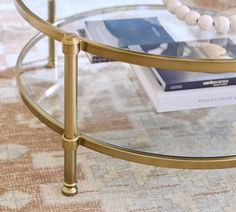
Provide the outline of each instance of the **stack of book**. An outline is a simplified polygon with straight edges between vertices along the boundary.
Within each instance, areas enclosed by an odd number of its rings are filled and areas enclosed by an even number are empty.
[[[169,56],[174,56],[186,58],[231,59],[235,59],[236,51],[236,45],[233,38],[223,37],[226,35],[215,35],[215,39],[209,39],[213,35],[208,32],[199,36],[198,32],[190,29],[185,28],[184,36],[181,37],[181,30],[176,30],[175,34],[173,30],[167,23],[161,24],[161,17],[130,18],[126,19],[122,19],[90,21],[85,21],[85,29],[80,29],[79,32],[80,35],[104,44],[115,46],[122,48],[128,48],[134,51],[144,52],[153,54]],[[236,104],[236,73],[213,74],[197,72],[190,72],[170,70],[163,70],[156,68],[150,68],[138,66],[132,66],[142,86],[157,112],[165,112],[192,109],[213,107]],[[93,55],[88,55],[92,63],[101,62],[106,62],[111,60]],[[173,20],[168,20],[172,26],[177,20],[173,18]]]

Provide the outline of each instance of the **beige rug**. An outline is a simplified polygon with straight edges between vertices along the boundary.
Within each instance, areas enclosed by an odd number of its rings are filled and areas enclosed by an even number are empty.
[[[14,73],[14,67],[17,55],[26,42],[35,32],[17,13],[11,0],[2,0],[0,4],[0,125],[1,132],[0,143],[0,211],[73,211],[132,212],[139,211],[152,212],[161,211],[186,212],[190,211],[199,212],[219,212],[223,211],[230,212],[236,211],[236,169],[205,171],[197,171],[166,169],[135,164],[101,155],[80,146],[78,153],[78,172],[77,170],[79,192],[77,196],[69,198],[62,195],[60,191],[63,180],[63,153],[59,136],[35,118],[24,105],[18,95]],[[230,132],[217,125],[221,138],[233,142],[236,138],[232,127]],[[233,109],[229,109],[226,114],[227,120],[219,120],[218,124],[228,120],[235,122],[235,118],[230,119]],[[180,119],[176,112],[174,116],[170,115],[168,120]],[[201,113],[201,117],[209,116],[208,110]],[[167,136],[166,128],[160,128],[160,132]],[[209,119],[202,119],[207,127]],[[176,129],[175,133],[180,134],[182,130]],[[190,120],[185,113],[186,122]],[[191,127],[196,124],[193,119]],[[230,140],[226,135],[230,133]],[[200,119],[197,115],[193,117]]]

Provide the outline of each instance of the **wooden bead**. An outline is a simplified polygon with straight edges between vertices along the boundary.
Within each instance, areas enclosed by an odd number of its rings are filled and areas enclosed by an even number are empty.
[[[186,14],[185,20],[188,25],[193,26],[197,25],[198,19],[200,18],[200,14],[198,12],[194,11],[190,11],[190,12]]]
[[[178,19],[179,17],[180,20],[184,20],[188,12],[189,14],[190,10],[187,6],[183,5],[182,5],[178,7],[177,6],[175,13]]]
[[[183,5],[177,0],[173,0],[171,1],[167,4],[167,8],[171,13],[175,13],[176,9],[180,6]]]
[[[213,18],[211,16],[207,15],[204,15],[200,17],[198,21],[198,23],[199,27],[203,30],[209,30],[213,25]]]
[[[230,17],[230,26],[232,31],[236,32],[236,15],[234,15]]]
[[[220,17],[216,17],[214,21],[216,31],[220,33],[224,34],[228,32],[230,28],[230,21],[227,17],[223,16],[218,16]]]

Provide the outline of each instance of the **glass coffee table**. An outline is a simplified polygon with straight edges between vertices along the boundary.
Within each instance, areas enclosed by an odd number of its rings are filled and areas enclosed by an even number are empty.
[[[90,5],[81,2],[77,5],[71,0],[64,2],[58,0],[55,8],[55,0],[42,1],[15,0],[15,4],[19,12],[32,26],[41,32],[31,39],[21,52],[17,64],[17,80],[21,96],[27,106],[33,114],[54,131],[62,135],[62,139],[64,151],[64,184],[62,193],[69,196],[77,193],[76,178],[76,158],[78,145],[84,146],[95,151],[121,159],[144,164],[172,168],[195,169],[209,169],[228,168],[236,166],[236,147],[235,138],[236,118],[234,105],[207,109],[190,110],[162,113],[156,112],[134,73],[134,68],[128,64],[149,67],[154,67],[184,71],[216,73],[227,72],[232,72],[236,70],[236,61],[234,57],[228,58],[219,58],[219,55],[202,58],[186,56],[182,50],[177,56],[165,55],[160,55],[160,51],[149,53],[131,50],[121,47],[119,41],[111,44],[109,39],[99,40],[88,38],[78,35],[78,30],[83,28],[86,22],[97,20],[115,20],[123,18],[139,18],[162,17],[162,25],[168,28],[174,34],[179,33],[179,41],[187,42],[191,40],[194,34],[199,39],[225,38],[226,42],[236,38],[233,34],[221,35],[214,32],[202,33],[199,29],[188,27],[183,23],[177,20],[172,20],[170,15],[161,4],[154,4],[150,1],[125,1],[126,5],[119,1],[115,1],[100,3],[97,9],[89,10]],[[87,57],[88,53],[112,60],[112,62],[91,64]],[[224,42],[216,44],[223,48]],[[55,18],[56,10],[59,12]],[[178,30],[173,27],[178,26]]]

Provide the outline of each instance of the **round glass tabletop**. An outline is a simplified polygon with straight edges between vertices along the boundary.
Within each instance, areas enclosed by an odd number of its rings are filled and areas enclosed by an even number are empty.
[[[92,64],[93,55],[81,52],[79,56],[78,87],[78,122],[79,132],[112,145],[145,153],[151,153],[161,155],[189,157],[219,157],[236,155],[235,135],[236,120],[235,105],[224,106],[215,108],[207,108],[168,112],[157,112],[154,104],[150,100],[137,75],[137,70],[143,70],[147,73],[153,74],[152,70],[147,68],[134,66],[124,63],[113,61]],[[140,6],[122,6],[125,2],[120,1],[112,1],[114,5],[107,5],[106,1],[99,3],[95,1],[89,5],[80,1],[71,7],[68,0],[68,7],[61,1],[57,1],[57,17],[63,18],[69,15],[80,14],[70,19],[64,19],[68,22],[61,28],[69,32],[75,32],[101,43],[121,48],[143,48],[142,45],[148,48],[155,44],[155,48],[147,50],[153,54],[166,55],[171,56],[210,59],[219,59],[219,55],[214,50],[211,54],[208,47],[225,49],[225,54],[220,54],[223,59],[234,59],[236,48],[234,44],[235,37],[234,33],[218,34],[214,31],[203,32],[198,28],[188,26],[177,19],[161,6],[147,6],[148,1],[125,1],[126,4],[140,3]],[[47,68],[48,46],[48,38],[44,37],[27,54],[20,69],[20,78],[28,94],[38,106],[56,120],[63,123],[64,117],[64,82],[63,57],[61,51],[61,44],[57,42],[57,64],[55,68]],[[36,14],[42,18],[47,20],[45,1],[33,1],[24,0],[25,4]],[[157,29],[164,33],[163,40],[149,41],[150,32],[142,29],[137,33],[131,30],[137,30],[136,22],[148,24],[156,36],[161,36]],[[177,101],[182,101],[189,94],[199,92],[200,89],[186,91],[177,91],[182,93]],[[93,7],[114,6],[108,9],[99,9],[94,12],[82,12]],[[123,34],[131,33],[130,40],[118,39]],[[203,101],[224,101],[219,99],[203,97]],[[92,34],[94,29],[96,34],[87,36],[88,32]],[[141,35],[143,44],[138,43]],[[232,73],[227,73],[227,77],[232,77]],[[170,105],[174,105],[178,102],[169,102]],[[229,95],[224,98],[236,98]],[[117,30],[113,35],[110,30]],[[217,87],[216,92],[221,92]],[[116,7],[118,3],[122,7]],[[101,36],[98,40],[97,34]],[[105,59],[97,57],[98,60]],[[124,23],[126,27],[121,27]],[[110,34],[105,37],[105,33]]]
[[[179,19],[167,10],[167,6],[164,7],[161,0],[152,1],[136,0],[120,1],[116,0],[107,2],[103,1],[99,2],[93,1],[89,4],[85,1],[81,0],[77,2],[71,1],[64,2],[59,0],[56,3],[56,17],[59,19],[67,17],[83,11],[87,11],[95,8],[100,9],[89,15],[83,20],[82,27],[85,31],[86,39],[94,41],[101,44],[105,44],[114,47],[152,54],[155,55],[196,59],[235,59],[236,51],[235,45],[236,39],[236,34],[233,30],[229,30],[228,33],[217,33],[214,26],[205,31],[200,29],[196,24],[190,26],[184,21]],[[180,2],[201,15],[208,15],[212,17],[224,16],[229,18],[235,14],[236,6],[234,2],[230,0],[226,1],[214,1],[207,2],[200,0],[181,0]],[[23,0],[24,3],[31,11],[44,20],[48,20],[47,7],[47,1],[37,1]],[[78,33],[78,21],[72,29],[65,29]],[[101,9],[101,8],[113,7],[113,9]],[[132,7],[130,6],[135,4],[140,6]]]

